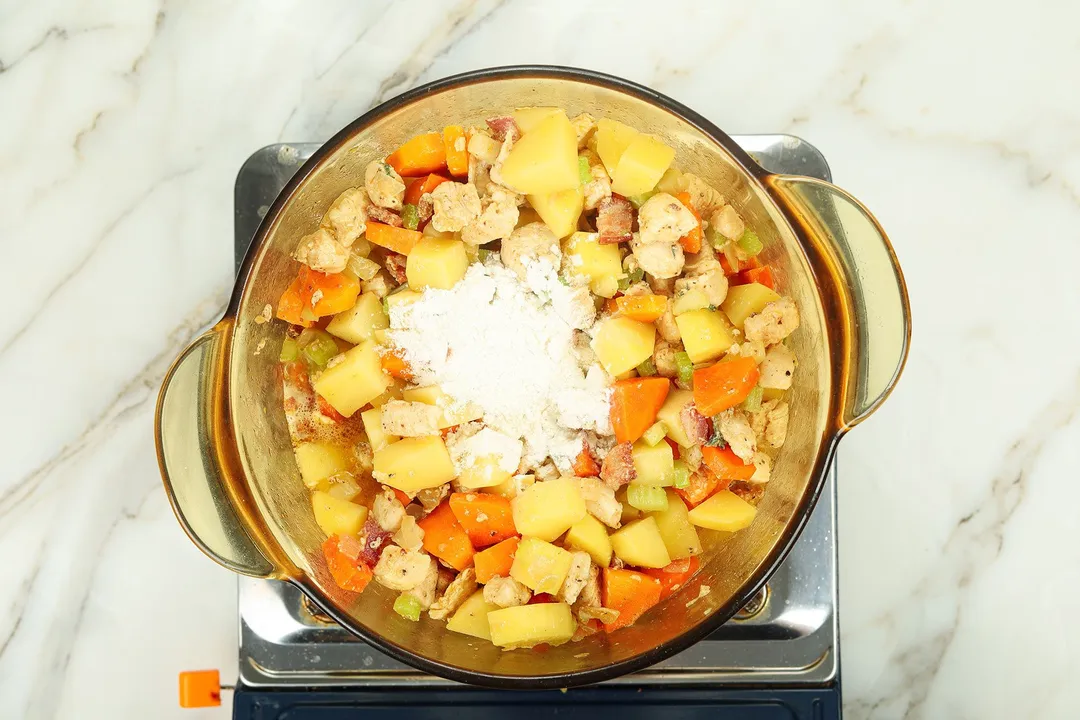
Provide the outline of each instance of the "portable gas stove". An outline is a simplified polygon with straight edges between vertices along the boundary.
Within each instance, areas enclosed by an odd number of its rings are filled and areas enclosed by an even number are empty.
[[[556,714],[571,718],[604,716],[639,717],[810,718],[821,720],[841,717],[837,605],[836,500],[834,467],[816,507],[797,544],[764,589],[734,619],[691,648],[645,670],[590,687],[559,691],[511,691],[474,688],[423,673],[384,655],[322,615],[291,584],[240,577],[239,584],[240,641],[239,676],[233,703],[233,718],[289,718],[400,717],[403,712],[431,718],[463,714],[468,718],[544,717]],[[245,162],[235,183],[235,244],[237,269],[261,220],[284,185],[318,147],[317,143],[271,145],[258,151]],[[769,171],[832,179],[825,158],[809,143],[790,135],[747,135],[733,138]]]

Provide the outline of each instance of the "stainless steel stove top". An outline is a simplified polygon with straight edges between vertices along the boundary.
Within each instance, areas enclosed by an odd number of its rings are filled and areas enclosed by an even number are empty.
[[[646,670],[606,683],[636,686],[737,684],[774,685],[817,685],[836,681],[839,669],[837,609],[836,493],[833,467],[816,508],[797,544],[766,587],[737,617],[693,647]],[[239,578],[240,649],[240,681],[248,687],[419,687],[456,686],[453,682],[422,673],[387,656],[315,612],[299,591],[285,583]],[[235,235],[237,267],[262,217],[288,179],[318,147],[316,143],[270,145],[254,153],[243,166],[235,183]],[[768,170],[832,179],[822,154],[809,143],[790,135],[746,135],[733,138]]]

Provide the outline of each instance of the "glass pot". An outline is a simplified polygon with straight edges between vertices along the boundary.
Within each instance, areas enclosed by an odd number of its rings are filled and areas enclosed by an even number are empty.
[[[344,627],[390,655],[427,672],[478,685],[524,688],[564,687],[595,682],[643,668],[690,646],[733,616],[767,580],[795,542],[818,497],[839,438],[878,407],[896,384],[906,358],[911,328],[904,278],[886,235],[868,211],[851,195],[824,181],[768,173],[707,119],[669,98],[618,78],[568,68],[519,66],[471,72],[418,87],[369,111],[325,143],[287,184],[266,215],[244,260],[225,316],[181,354],[163,382],[156,413],[157,452],[165,487],[180,523],[193,542],[218,563],[240,574],[291,582]],[[390,151],[415,134],[453,124],[481,124],[490,114],[524,106],[554,106],[618,120],[659,137],[676,150],[675,167],[697,174],[727,197],[764,242],[763,261],[774,268],[778,287],[801,307],[802,325],[788,340],[800,363],[790,393],[790,432],[752,526],[730,536],[704,531],[703,569],[686,587],[627,628],[538,652],[523,650],[504,651],[484,641],[447,631],[440,620],[406,621],[390,610],[395,593],[373,583],[360,595],[339,589],[329,576],[319,547],[325,537],[314,520],[308,493],[299,476],[282,408],[282,389],[277,359],[285,328],[281,322],[255,323],[265,305],[274,305],[297,271],[291,254],[301,236],[315,229],[328,204],[344,189],[361,183],[365,163]],[[687,608],[704,584],[710,591]]]

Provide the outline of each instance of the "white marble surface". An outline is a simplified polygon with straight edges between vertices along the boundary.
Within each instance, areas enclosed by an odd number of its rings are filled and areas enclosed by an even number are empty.
[[[845,704],[850,718],[1076,718],[1069,678],[1080,663],[1080,541],[1075,509],[1080,498],[1080,345],[1074,328],[1080,308],[1080,94],[1076,93],[1080,7],[1050,0],[1013,4],[958,1],[665,3],[593,2],[276,2],[1,0],[0,13],[0,390],[5,398],[0,485],[0,551],[8,576],[0,586],[0,716],[15,718],[227,718],[229,707],[184,713],[176,708],[176,672],[217,666],[228,679],[236,673],[235,578],[203,557],[178,528],[159,485],[151,434],[154,397],[166,366],[200,326],[218,317],[231,284],[232,183],[239,165],[252,150],[274,141],[322,140],[378,101],[421,82],[468,69],[519,62],[555,62],[603,70],[642,82],[689,104],[732,132],[788,131],[807,137],[828,155],[836,180],[867,203],[890,232],[910,284],[915,330],[908,371],[889,404],[844,441],[840,456],[841,609]]]

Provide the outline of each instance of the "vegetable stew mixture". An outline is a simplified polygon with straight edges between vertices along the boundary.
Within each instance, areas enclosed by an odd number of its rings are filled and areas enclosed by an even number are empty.
[[[681,587],[698,570],[702,531],[738,531],[751,524],[788,426],[788,390],[797,360],[784,341],[800,325],[797,305],[779,293],[773,269],[755,260],[763,244],[716,188],[671,166],[675,152],[655,137],[614,121],[552,108],[527,108],[486,120],[486,127],[449,127],[416,136],[385,158],[372,159],[361,179],[329,205],[318,229],[298,241],[299,273],[280,299],[276,315],[290,325],[280,354],[286,411],[301,477],[310,490],[315,520],[328,536],[323,546],[328,572],[343,589],[361,593],[372,580],[398,593],[392,611],[413,622],[426,612],[453,631],[482,638],[504,648],[552,645],[627,626]]]

